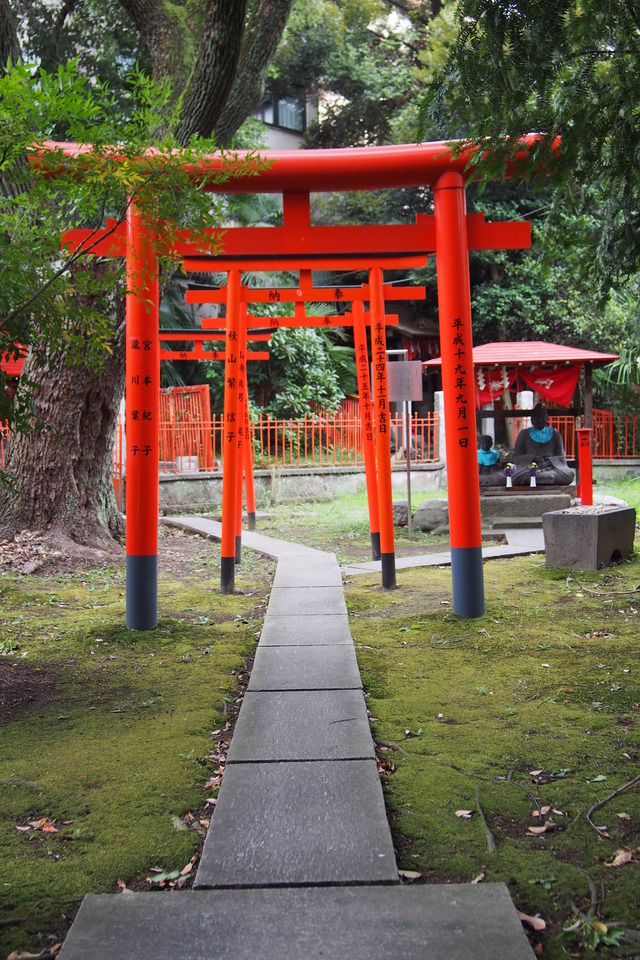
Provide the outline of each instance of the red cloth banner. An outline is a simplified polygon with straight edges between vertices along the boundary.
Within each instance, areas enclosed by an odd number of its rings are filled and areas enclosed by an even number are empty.
[[[559,366],[554,369],[519,368],[519,377],[533,390],[543,397],[560,405],[568,405],[572,399],[579,377],[581,363]]]
[[[480,407],[490,403],[502,396],[515,380],[516,372],[514,368],[509,370],[505,367],[498,369],[475,367],[475,385],[476,407]]]
[[[480,407],[493,402],[505,393],[513,384],[517,377],[542,397],[560,405],[567,405],[571,402],[579,377],[581,363],[542,368],[508,367],[495,368],[475,367],[476,406]]]

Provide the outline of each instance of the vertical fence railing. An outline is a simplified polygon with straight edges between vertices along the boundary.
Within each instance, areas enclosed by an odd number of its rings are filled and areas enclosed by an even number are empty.
[[[321,414],[295,419],[275,419],[266,415],[253,418],[250,424],[250,440],[256,469],[266,468],[325,467],[364,464],[360,417]],[[192,424],[185,421],[161,422],[159,431],[161,472],[168,473],[202,472],[219,469],[223,424],[222,417],[214,417],[211,421]],[[438,415],[432,414],[421,418],[416,416],[412,418],[412,461],[419,463],[435,462],[439,459],[438,440]],[[404,437],[404,422],[401,415],[391,420],[399,438]],[[405,459],[404,440],[394,454],[394,460],[400,461]]]

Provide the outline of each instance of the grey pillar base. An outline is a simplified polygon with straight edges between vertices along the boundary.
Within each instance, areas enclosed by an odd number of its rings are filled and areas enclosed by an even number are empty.
[[[154,629],[157,625],[157,555],[136,556],[128,555],[126,559],[126,629],[144,631]]]
[[[452,583],[453,589],[454,613],[462,617],[475,618],[483,616],[485,612],[482,547],[458,548],[451,548]]]
[[[375,561],[380,560],[381,556],[380,549],[380,532],[371,532],[371,537],[372,559]]]
[[[247,512],[247,525],[249,531],[256,531],[256,512]]]
[[[235,545],[235,563],[240,565],[242,556],[242,540],[241,536],[236,536]]]
[[[231,594],[234,592],[235,580],[235,556],[231,557],[221,557],[221,593],[226,594]]]
[[[396,587],[395,553],[395,552],[391,553],[384,553],[380,554],[382,578],[382,585],[384,589],[392,589]]]

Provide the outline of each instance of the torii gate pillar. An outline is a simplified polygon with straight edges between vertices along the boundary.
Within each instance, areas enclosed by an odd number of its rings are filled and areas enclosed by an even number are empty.
[[[131,630],[149,630],[157,627],[157,571],[159,492],[159,397],[160,379],[159,290],[157,257],[152,247],[151,239],[135,202],[131,200],[127,215],[126,273],[127,277],[126,310],[126,426],[127,448],[126,523],[126,627]]]
[[[477,460],[472,331],[465,189],[465,180],[459,172],[446,172],[434,184],[437,277],[445,418],[452,575],[454,613],[467,618],[481,617],[485,614],[478,466]]]

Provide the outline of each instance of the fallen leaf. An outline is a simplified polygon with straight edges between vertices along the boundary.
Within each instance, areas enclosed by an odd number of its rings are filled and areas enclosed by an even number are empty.
[[[531,771],[530,772],[529,776],[536,777],[543,773],[543,770],[539,769],[541,770],[537,770]]]
[[[537,836],[542,834],[546,832],[549,832],[557,828],[558,825],[552,820],[548,820],[544,825],[540,826],[529,826],[527,829],[527,836]]]
[[[631,818],[629,814],[624,812],[620,812],[622,813],[617,813],[616,816],[622,820],[630,820]]]
[[[590,780],[586,781],[594,783],[606,781],[608,779],[606,775],[600,774]]]
[[[486,873],[482,872],[472,879],[471,884],[473,885],[478,884],[484,881],[485,879],[485,874]]]
[[[179,817],[175,815],[172,819],[172,823],[175,830],[182,831],[187,830],[188,828],[184,821]]]
[[[546,930],[546,923],[540,916],[531,916],[518,911],[516,911],[521,922],[526,924],[536,931],[540,932]]]
[[[407,880],[412,881],[417,879],[421,877],[422,873],[417,871],[407,870],[398,870],[398,875]]]
[[[42,826],[42,833],[56,833],[59,831],[51,823],[47,822]]]
[[[32,828],[29,826],[23,826],[17,825],[16,824],[15,829],[20,832],[28,832]]]
[[[541,807],[539,812],[536,808],[532,813],[533,818],[537,818],[541,816],[545,816],[549,813],[551,809],[551,805],[547,805]]]
[[[117,885],[120,890],[122,893],[129,892],[130,892],[126,885],[126,884],[123,880],[119,879],[117,881]]]
[[[612,862],[605,862],[605,866],[618,867],[625,865],[633,861],[634,857],[632,851],[622,849],[618,849]]]
[[[459,818],[468,820],[472,818],[473,811],[469,810],[457,810],[454,815]]]
[[[193,866],[192,862],[188,862],[185,866],[180,872],[180,876],[183,877],[188,875],[192,871],[193,867]]]

